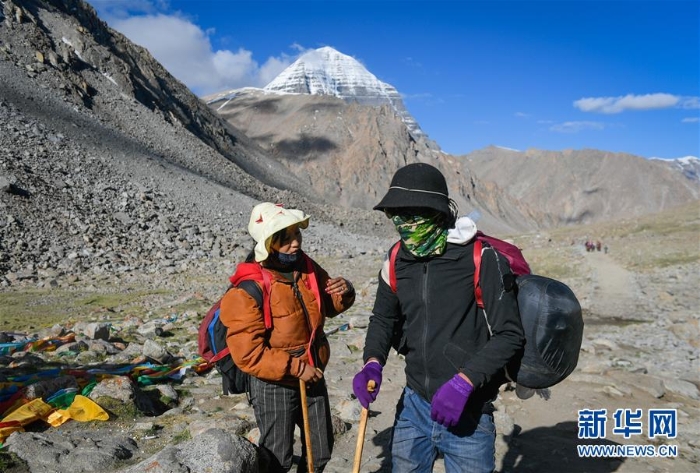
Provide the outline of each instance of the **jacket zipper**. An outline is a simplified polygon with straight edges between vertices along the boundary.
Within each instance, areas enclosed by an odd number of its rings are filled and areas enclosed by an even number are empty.
[[[423,293],[422,295],[425,313],[425,318],[423,334],[423,350],[424,372],[425,373],[424,382],[425,392],[429,394],[429,382],[430,378],[429,373],[429,369],[427,355],[427,346],[428,332],[430,324],[429,322],[428,289],[428,262],[423,262]]]
[[[295,296],[300,303],[305,316],[306,321],[309,334],[311,334],[312,330],[309,312],[304,302],[300,291],[296,281],[292,281],[292,286]]]
[[[313,329],[311,324],[310,315],[306,306],[304,302],[296,280],[295,278],[292,282],[292,286],[295,296],[300,303],[303,311],[305,315],[309,337],[313,336]],[[314,367],[318,359],[318,356],[316,352],[315,347],[311,346],[309,351],[310,355],[314,357],[313,364],[314,362]]]

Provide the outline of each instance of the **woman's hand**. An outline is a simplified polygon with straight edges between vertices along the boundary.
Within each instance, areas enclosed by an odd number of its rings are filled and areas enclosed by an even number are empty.
[[[325,291],[329,294],[338,294],[342,295],[354,292],[354,288],[351,282],[341,277],[328,279]]]
[[[323,373],[321,370],[306,363],[302,363],[303,368],[300,376],[298,377],[305,382],[310,384],[315,383],[319,381],[323,378]]]

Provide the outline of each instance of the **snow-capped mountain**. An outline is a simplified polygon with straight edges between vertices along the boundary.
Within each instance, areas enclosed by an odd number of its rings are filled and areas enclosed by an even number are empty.
[[[321,95],[331,95],[346,99],[374,100],[378,97],[384,97],[394,100],[401,100],[398,92],[394,87],[379,80],[372,74],[357,60],[330,47],[323,47],[304,54],[281,73],[264,88],[271,91]]]
[[[279,93],[323,95],[335,96],[349,102],[375,106],[389,104],[401,118],[415,139],[421,138],[429,142],[427,135],[423,132],[413,116],[407,111],[400,95],[394,86],[381,81],[364,67],[360,62],[350,56],[341,53],[331,47],[323,47],[304,54],[281,73],[263,89],[268,92]],[[432,143],[432,149],[439,149],[436,144]]]
[[[682,158],[670,159],[653,158],[651,159],[662,161],[670,167],[679,171],[687,178],[691,180],[700,182],[700,158],[693,156],[687,156]]]

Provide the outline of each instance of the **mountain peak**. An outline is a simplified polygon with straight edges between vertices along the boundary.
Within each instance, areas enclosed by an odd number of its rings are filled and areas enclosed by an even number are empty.
[[[379,80],[372,74],[358,61],[350,56],[341,53],[331,47],[322,47],[305,53],[263,88],[268,91],[318,95],[330,95],[345,99],[360,99],[365,97],[388,96],[400,98],[395,88]]]
[[[283,71],[263,89],[267,92],[334,96],[350,102],[373,106],[390,105],[401,118],[415,139],[422,139],[433,149],[440,149],[435,143],[429,140],[416,121],[406,109],[401,97],[395,87],[380,80],[368,70],[357,60],[350,56],[341,53],[332,47],[326,46],[305,53]]]

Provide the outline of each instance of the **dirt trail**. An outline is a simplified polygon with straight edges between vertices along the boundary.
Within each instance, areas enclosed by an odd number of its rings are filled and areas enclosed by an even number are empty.
[[[636,306],[635,297],[639,289],[633,274],[625,269],[608,254],[600,252],[584,253],[584,260],[590,269],[586,272],[592,276],[592,286],[590,296],[590,310],[594,317],[604,319],[615,318],[619,319],[630,318],[636,318],[636,311],[632,309]]]
[[[587,260],[592,269],[592,273],[597,279],[596,287],[599,298],[604,300],[613,299],[624,299],[630,297],[630,291],[633,281],[632,274],[621,266],[607,254],[599,252],[594,252],[586,255]]]

